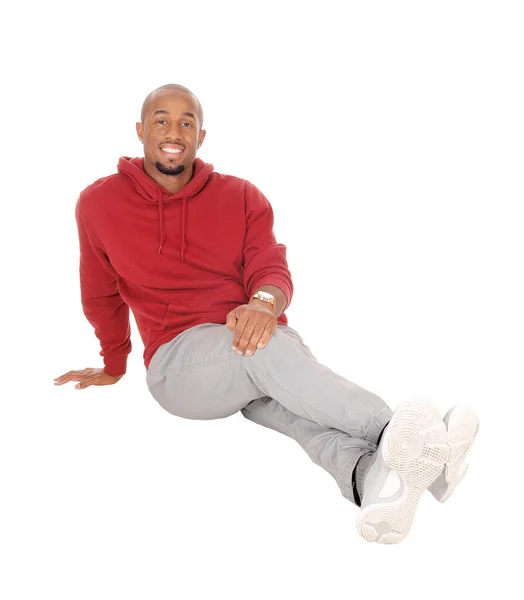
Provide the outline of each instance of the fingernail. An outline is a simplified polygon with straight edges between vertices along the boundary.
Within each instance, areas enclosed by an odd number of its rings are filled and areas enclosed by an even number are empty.
[[[244,354],[243,353],[241,350],[237,350],[237,354],[240,355]]]
[[[248,350],[247,349],[246,354],[251,356],[252,354],[253,356],[253,352],[252,350]]]
[[[235,346],[232,347],[234,351],[235,350],[238,348]]]
[[[265,345],[262,343],[258,343],[257,346],[259,348],[261,348]]]

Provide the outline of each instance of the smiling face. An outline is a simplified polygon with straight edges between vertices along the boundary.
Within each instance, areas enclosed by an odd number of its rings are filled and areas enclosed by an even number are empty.
[[[142,113],[142,123],[137,123],[137,133],[144,146],[144,168],[147,174],[169,190],[182,187],[192,178],[192,166],[196,157],[197,151],[204,139],[206,131],[201,129],[202,112],[197,99],[189,93],[178,89],[162,88],[152,93],[145,102]]]

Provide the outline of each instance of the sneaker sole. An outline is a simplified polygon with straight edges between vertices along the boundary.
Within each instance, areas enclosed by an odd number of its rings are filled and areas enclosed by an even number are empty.
[[[442,472],[434,483],[430,486],[429,490],[439,502],[444,503],[452,494],[467,472],[468,465],[465,461],[468,453],[475,441],[479,428],[479,421],[477,415],[470,407],[459,406],[451,408],[444,420],[447,426],[449,443],[451,450],[450,456]]]
[[[441,472],[449,456],[449,448],[447,442],[447,429],[437,408],[430,403],[418,401],[411,401],[400,404],[386,430],[380,447],[384,461],[389,469],[395,473],[403,483],[404,489],[401,497],[393,501],[370,504],[362,510],[357,520],[357,527],[361,536],[368,541],[384,544],[400,543],[409,533],[421,496]]]

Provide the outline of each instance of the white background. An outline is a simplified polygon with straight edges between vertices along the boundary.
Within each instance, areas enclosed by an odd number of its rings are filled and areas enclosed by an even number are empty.
[[[187,2],[34,3],[3,11],[2,251],[3,387],[0,399],[0,598],[7,600],[50,598],[54,600],[208,599],[473,598],[482,592],[504,598],[520,596],[517,560],[522,554],[522,466],[524,297],[522,286],[523,44],[520,2]],[[98,343],[80,308],[75,204],[80,190],[99,177],[115,172],[118,157],[142,152],[134,131],[143,99],[154,87],[171,82],[189,86],[203,103],[207,138],[199,155],[220,171],[251,180],[273,203],[277,239],[286,244],[296,292],[287,316],[321,363],[384,398],[394,409],[403,399],[429,398],[444,411],[457,402],[476,407],[482,426],[464,483],[445,506],[424,495],[411,535],[399,546],[367,545],[355,531],[356,508],[343,499],[332,477],[313,464],[294,441],[245,420],[241,415],[214,422],[188,422],[164,412],[147,392],[140,340],[133,320],[133,348],[128,373],[117,386],[76,391],[71,385],[55,389],[53,378],[71,369],[101,366]]]

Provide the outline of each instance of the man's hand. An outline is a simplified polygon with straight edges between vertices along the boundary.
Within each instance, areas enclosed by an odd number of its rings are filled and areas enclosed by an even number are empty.
[[[270,307],[266,307],[264,302],[258,301],[253,301],[253,303],[242,305],[234,309],[227,315],[226,324],[227,328],[234,332],[233,341],[233,348],[240,355],[246,354],[250,356],[254,354],[257,348],[261,348],[265,347],[273,334],[277,326],[277,319]]]
[[[98,386],[111,385],[117,383],[124,375],[114,376],[106,374],[102,368],[88,368],[81,370],[71,371],[59,377],[54,380],[55,385],[59,386],[72,381],[78,382],[74,389],[84,389],[93,385]]]

